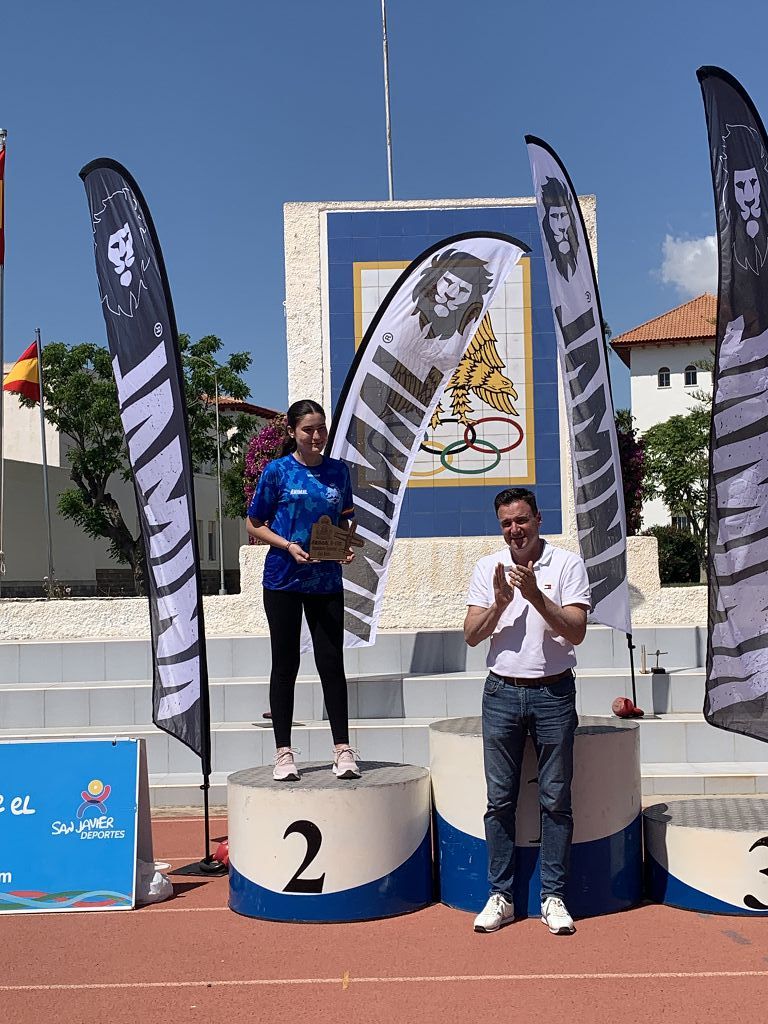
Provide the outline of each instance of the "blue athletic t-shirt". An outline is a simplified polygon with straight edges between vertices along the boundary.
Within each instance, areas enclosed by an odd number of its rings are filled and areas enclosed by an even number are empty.
[[[322,461],[317,467],[306,467],[290,454],[269,462],[263,472],[248,510],[248,517],[268,523],[273,532],[308,551],[312,526],[322,515],[328,515],[335,526],[341,517],[349,519],[354,517],[353,500],[349,471],[344,462],[324,456]],[[343,590],[341,564],[334,562],[297,563],[286,550],[272,547],[265,560],[263,585],[266,589],[299,591],[307,593],[335,593]]]

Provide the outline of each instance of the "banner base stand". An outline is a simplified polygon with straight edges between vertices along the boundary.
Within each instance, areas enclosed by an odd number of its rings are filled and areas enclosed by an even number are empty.
[[[177,875],[202,876],[222,876],[228,873],[228,867],[220,861],[210,857],[174,869],[168,874]]]

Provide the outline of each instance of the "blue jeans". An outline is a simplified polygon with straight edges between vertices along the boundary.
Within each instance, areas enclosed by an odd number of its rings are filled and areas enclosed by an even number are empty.
[[[541,900],[549,896],[565,897],[573,829],[571,793],[574,736],[578,721],[575,705],[575,684],[572,672],[550,686],[534,688],[516,687],[490,672],[485,684],[482,706],[484,762],[487,791],[487,809],[484,818],[489,861],[489,880],[492,892],[502,892],[512,901],[515,852],[515,820],[526,734],[531,733],[538,759],[538,778],[541,813]]]

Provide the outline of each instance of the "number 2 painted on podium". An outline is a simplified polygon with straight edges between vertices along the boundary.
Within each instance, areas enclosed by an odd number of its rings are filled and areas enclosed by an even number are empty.
[[[317,825],[307,820],[297,820],[287,827],[283,837],[284,839],[293,834],[300,834],[306,839],[307,849],[304,859],[296,872],[282,891],[289,893],[314,894],[322,893],[325,873],[318,877],[312,878],[300,878],[301,874],[313,861],[317,855],[322,844],[322,834]]]

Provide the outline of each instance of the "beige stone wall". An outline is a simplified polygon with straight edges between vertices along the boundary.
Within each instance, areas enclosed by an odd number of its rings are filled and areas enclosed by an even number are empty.
[[[462,628],[466,589],[475,560],[500,548],[500,537],[445,539],[403,538],[396,540],[380,626],[380,632]],[[0,640],[54,640],[84,638],[145,638],[149,636],[148,604],[145,599],[104,599],[51,600],[3,600],[3,615],[0,619]],[[656,538],[634,537],[628,541],[628,564],[634,625],[706,624],[706,587],[661,588],[658,579]],[[267,635],[267,626],[261,599],[261,575],[267,548],[242,546],[240,552],[242,594],[204,597],[207,636]],[[566,537],[550,537],[551,542],[576,551],[577,545]]]

